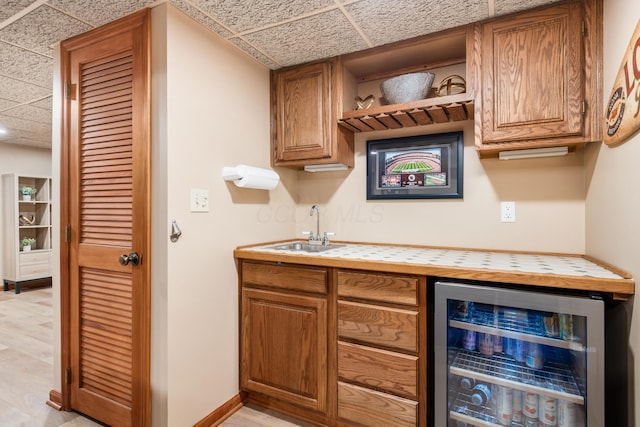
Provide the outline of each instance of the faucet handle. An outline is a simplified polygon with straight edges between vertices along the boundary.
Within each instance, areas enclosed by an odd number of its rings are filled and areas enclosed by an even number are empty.
[[[303,231],[302,234],[306,236],[308,236],[309,241],[314,240],[314,235],[312,231]]]
[[[329,236],[335,236],[335,233],[333,232],[324,232],[322,240],[322,244],[325,245],[329,244]]]

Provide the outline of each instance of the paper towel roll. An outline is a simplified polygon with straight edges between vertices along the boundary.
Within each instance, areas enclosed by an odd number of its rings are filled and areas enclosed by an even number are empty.
[[[223,168],[223,178],[226,180],[232,180],[236,186],[243,188],[249,188],[267,190],[271,190],[275,188],[279,181],[279,175],[275,172],[269,169],[265,169],[244,165],[238,165],[235,167],[227,167]]]

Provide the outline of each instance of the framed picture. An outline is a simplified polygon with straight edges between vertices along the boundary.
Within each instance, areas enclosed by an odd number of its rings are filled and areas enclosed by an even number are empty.
[[[447,133],[367,141],[367,200],[384,199],[416,199],[463,198],[463,131]]]

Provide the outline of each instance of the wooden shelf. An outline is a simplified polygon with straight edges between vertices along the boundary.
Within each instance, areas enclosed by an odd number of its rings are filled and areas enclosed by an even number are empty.
[[[467,93],[430,98],[409,103],[380,106],[368,109],[357,110],[344,113],[342,118],[338,120],[339,125],[353,132],[365,132],[403,128],[408,127],[429,125],[439,123],[473,120],[474,116],[474,107],[472,95]]]

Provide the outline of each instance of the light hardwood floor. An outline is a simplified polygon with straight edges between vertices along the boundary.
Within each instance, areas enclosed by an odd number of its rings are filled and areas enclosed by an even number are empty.
[[[12,290],[4,292],[0,291],[0,372],[0,427],[102,427],[96,423],[74,412],[57,411],[46,405],[49,393],[53,386],[52,288],[48,287],[42,288],[27,288],[17,295]],[[221,424],[224,427],[284,427],[309,426],[257,407],[245,406]]]

